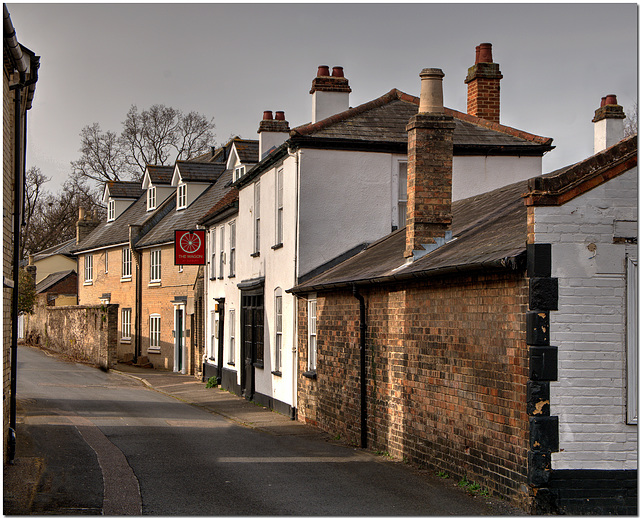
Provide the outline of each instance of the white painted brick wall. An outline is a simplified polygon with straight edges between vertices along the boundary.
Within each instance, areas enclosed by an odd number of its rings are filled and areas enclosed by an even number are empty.
[[[637,221],[637,167],[630,171],[558,207],[539,207],[535,209],[535,223],[536,243],[552,243],[552,275],[559,278],[559,310],[551,312],[550,341],[559,348],[558,381],[551,383],[551,414],[559,416],[560,452],[552,454],[552,468],[557,469],[637,469],[637,425],[627,425],[626,305],[625,254],[635,254],[635,246],[613,243],[615,220]],[[594,252],[587,247],[593,243],[596,247]]]

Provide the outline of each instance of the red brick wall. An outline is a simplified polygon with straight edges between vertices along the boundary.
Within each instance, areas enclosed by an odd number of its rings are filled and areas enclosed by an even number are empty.
[[[524,316],[527,306],[527,282],[523,276],[514,275],[470,276],[415,283],[408,289],[398,285],[388,289],[381,287],[361,290],[366,302],[367,340],[368,441],[370,449],[386,451],[395,457],[417,463],[435,471],[444,471],[456,478],[466,478],[524,505],[525,496],[521,489],[527,478],[528,420],[526,409],[526,383],[529,375]],[[338,434],[356,445],[360,440],[359,303],[350,291],[317,294],[318,358],[317,379],[299,378],[298,416],[301,420],[314,423],[333,435]],[[305,372],[307,359],[306,300],[299,302],[299,370]]]

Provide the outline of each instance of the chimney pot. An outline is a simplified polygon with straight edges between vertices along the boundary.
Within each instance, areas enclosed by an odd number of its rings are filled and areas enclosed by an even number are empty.
[[[477,62],[482,63],[493,63],[492,54],[492,43],[483,43],[479,45],[479,51],[477,57]]]
[[[335,77],[344,77],[343,67],[341,66],[334,66],[332,70],[332,76]]]
[[[601,99],[601,103],[600,107],[604,107],[606,103],[606,97],[602,97]]]
[[[479,63],[480,51],[480,47],[479,45],[475,47],[475,64],[477,64]]]
[[[85,219],[85,209],[82,207],[80,207],[79,210],[79,220],[82,221]]]
[[[263,120],[271,120],[273,119],[273,115],[272,111],[264,111],[263,114]]]
[[[276,111],[275,114],[275,120],[285,121],[285,115],[284,111]]]
[[[443,100],[443,96],[442,81],[444,74],[442,70],[437,68],[425,68],[420,72],[421,82],[421,87],[419,113],[444,113]]]
[[[317,76],[320,77],[324,76],[328,76],[330,75],[329,70],[329,66],[325,65],[322,65],[318,67]]]
[[[617,105],[617,96],[614,94],[608,94],[605,98],[605,105]]]

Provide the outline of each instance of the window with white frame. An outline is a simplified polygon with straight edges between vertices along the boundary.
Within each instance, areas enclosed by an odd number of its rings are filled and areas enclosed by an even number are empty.
[[[224,250],[225,230],[224,225],[219,228],[220,249],[219,258],[219,278],[222,279],[224,274],[224,270],[225,254]]]
[[[150,252],[150,282],[161,282],[161,249],[157,249]]]
[[[228,325],[229,343],[229,353],[228,364],[235,365],[235,327],[236,329],[235,320],[235,309],[229,309],[229,321]]]
[[[156,187],[154,186],[150,186],[147,192],[147,210],[152,210],[156,208]]]
[[[230,250],[229,251],[229,277],[235,277],[235,269],[236,247],[236,229],[235,220],[229,223]]]
[[[216,341],[218,334],[218,322],[216,318],[216,312],[211,310],[210,315],[210,339],[209,356],[209,360],[215,360],[216,349],[215,344],[216,346]]]
[[[115,200],[111,199],[109,199],[108,204],[108,214],[107,221],[111,221],[115,220]]]
[[[259,181],[254,184],[254,254],[258,254],[260,250],[260,183]]]
[[[131,278],[131,250],[128,246],[122,249],[122,278]]]
[[[104,256],[104,260],[105,268],[104,273],[107,274],[108,274],[108,251],[105,251]]]
[[[283,338],[282,319],[282,291],[280,287],[275,290],[275,330],[274,365],[274,371],[281,373],[282,367],[282,342]]]
[[[233,180],[234,182],[238,180],[240,178],[245,174],[245,166],[238,166],[234,168]]]
[[[91,283],[93,280],[93,254],[87,254],[84,259],[84,283]]]
[[[186,208],[187,204],[187,185],[183,183],[178,185],[177,192],[177,210]]]
[[[160,350],[161,323],[161,315],[157,314],[150,315],[149,342],[149,349]]]
[[[275,245],[281,245],[283,242],[283,169],[279,169],[276,174],[276,241]]]
[[[627,300],[626,308],[627,344],[627,424],[638,424],[638,312],[638,266],[637,258],[627,256],[626,272],[627,276],[626,280]]]
[[[407,203],[407,162],[398,162],[398,167],[398,228],[402,228],[406,225]]]
[[[317,364],[317,332],[316,323],[317,319],[316,315],[317,299],[315,294],[309,295],[308,304],[308,367],[309,371],[315,371]]]
[[[131,318],[132,312],[131,308],[123,308],[121,312],[121,340],[131,340]]]
[[[211,251],[210,262],[209,269],[210,267],[210,278],[211,280],[215,279],[216,265],[216,228],[211,228],[210,231],[210,247]]]

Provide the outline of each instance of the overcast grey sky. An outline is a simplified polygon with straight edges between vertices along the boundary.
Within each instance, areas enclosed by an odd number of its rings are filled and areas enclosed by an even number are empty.
[[[187,112],[194,110],[214,119],[217,146],[223,144],[232,134],[254,139],[263,110],[284,110],[291,127],[311,121],[310,85],[319,65],[342,66],[352,89],[349,105],[356,106],[380,96],[394,88],[419,96],[419,71],[426,67],[443,68],[445,106],[466,112],[466,72],[475,60],[475,45],[486,42],[493,43],[493,58],[501,68],[501,123],[553,139],[556,148],[543,159],[544,173],[588,157],[593,152],[593,115],[603,95],[616,94],[628,115],[637,101],[638,61],[638,9],[636,3],[616,4],[440,4],[420,3],[398,4],[264,4],[55,4],[7,3],[19,42],[41,56],[40,77],[29,122],[28,167],[37,166],[52,179],[47,188],[55,191],[70,171],[69,163],[79,157],[79,133],[83,127],[97,121],[103,129],[118,132],[131,104],[143,110],[158,102]]]

